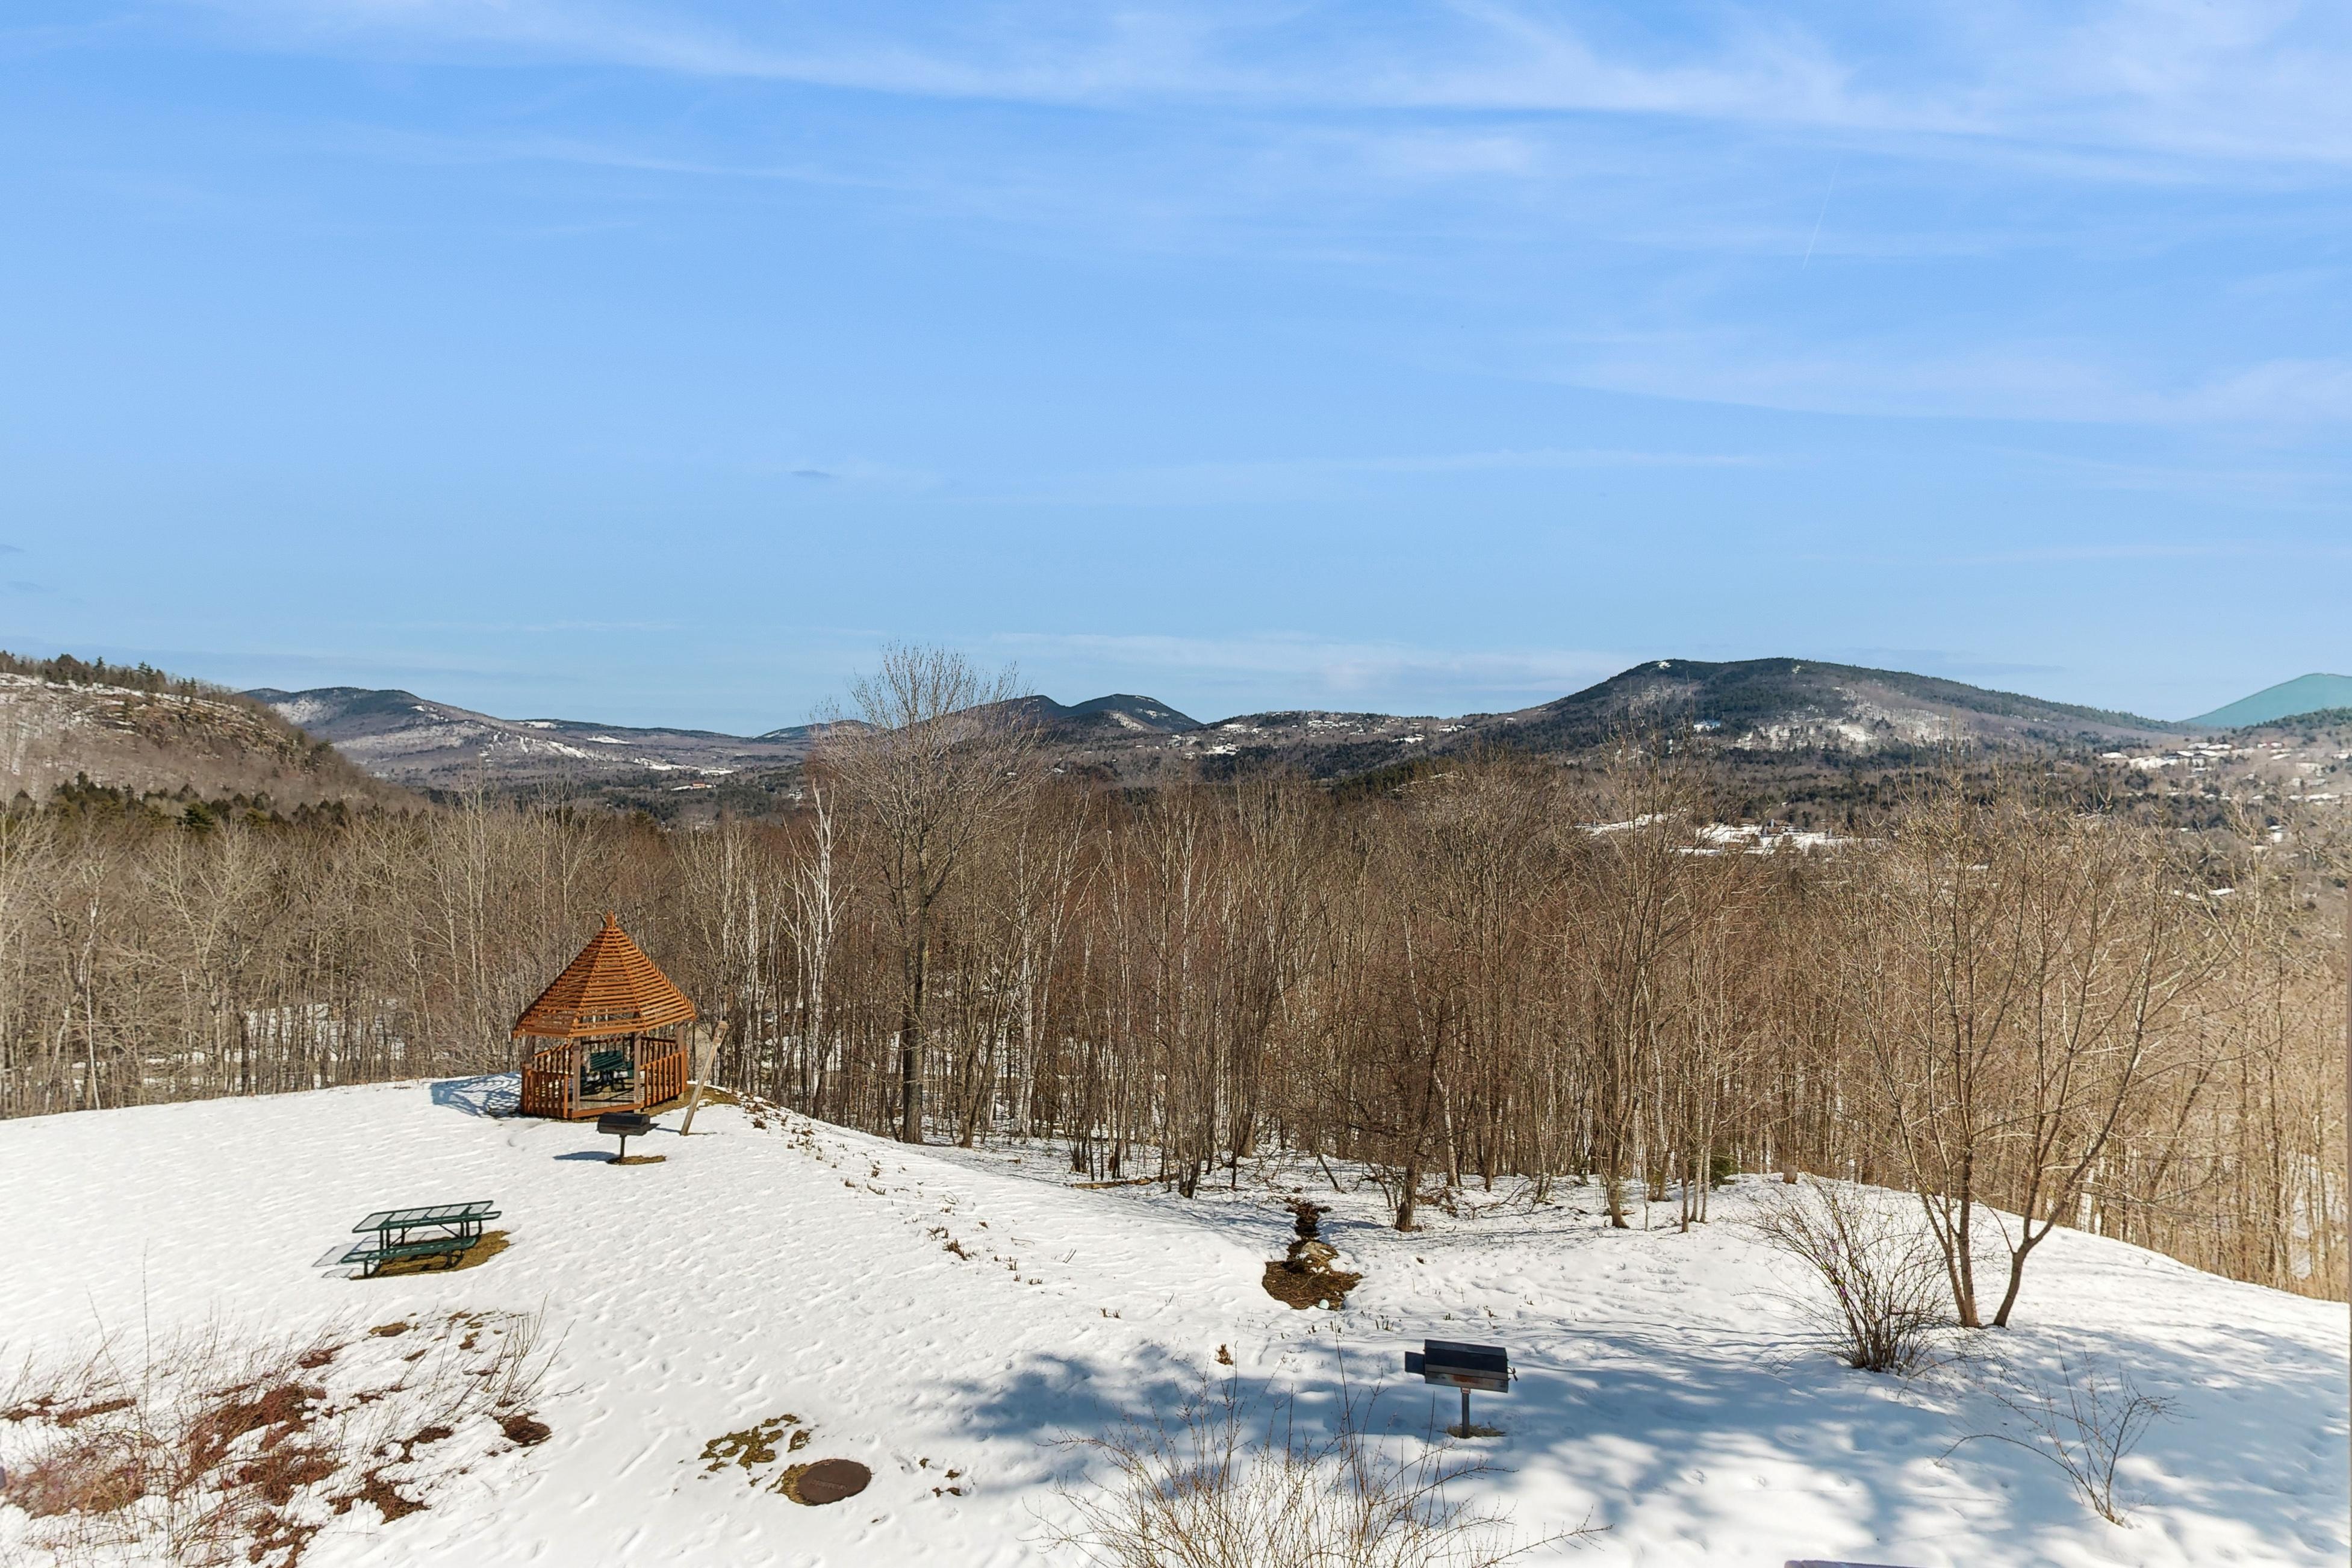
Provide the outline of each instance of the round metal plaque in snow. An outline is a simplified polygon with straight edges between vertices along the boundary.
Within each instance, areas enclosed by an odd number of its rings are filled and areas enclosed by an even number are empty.
[[[799,1501],[812,1505],[820,1505],[837,1501],[862,1492],[871,1481],[871,1473],[867,1467],[858,1462],[829,1458],[814,1463],[799,1478],[794,1488]]]

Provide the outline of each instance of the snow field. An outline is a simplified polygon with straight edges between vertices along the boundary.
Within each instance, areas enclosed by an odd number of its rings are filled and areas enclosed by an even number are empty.
[[[1041,1540],[1087,1457],[1053,1441],[1171,1401],[1230,1352],[1243,1390],[1287,1389],[1324,1409],[1342,1367],[1402,1442],[1453,1415],[1455,1395],[1402,1380],[1400,1352],[1428,1336],[1502,1342],[1522,1376],[1511,1395],[1476,1397],[1505,1472],[1469,1484],[1533,1537],[1590,1521],[1606,1530],[1580,1549],[1529,1562],[1769,1568],[1805,1556],[1914,1565],[2339,1564],[2347,1557],[2347,1310],[2218,1279],[2100,1237],[2060,1232],[2036,1255],[2015,1331],[1968,1336],[1969,1349],[2026,1375],[2091,1357],[2178,1405],[2126,1468],[2147,1500],[2129,1530],[2099,1520],[2053,1465],[2005,1443],[1954,1441],[2006,1419],[1980,1386],[1993,1364],[1906,1381],[1848,1371],[1811,1342],[1783,1293],[1798,1283],[1736,1223],[1760,1184],[1717,1194],[1716,1222],[1690,1232],[1607,1230],[1594,1192],[1563,1184],[1550,1207],[1498,1202],[1403,1237],[1382,1226],[1377,1191],[1334,1192],[1317,1165],[1267,1165],[1188,1201],[1147,1185],[1076,1191],[1059,1150],[915,1150],[817,1123],[706,1106],[693,1136],[632,1142],[665,1163],[614,1169],[593,1127],[484,1116],[512,1080],[481,1079],[0,1121],[0,1352],[11,1361],[85,1344],[97,1330],[262,1318],[289,1331],[461,1310],[543,1310],[558,1348],[540,1447],[480,1457],[417,1513],[385,1526],[359,1507],[318,1536],[305,1563],[1017,1564],[1054,1561]],[[352,1281],[312,1267],[372,1208],[478,1197],[498,1199],[509,1250],[463,1272]],[[792,1459],[856,1458],[875,1472],[866,1494],[808,1509],[699,1462],[708,1441],[790,1414],[811,1436]],[[1331,1205],[1323,1234],[1365,1278],[1342,1312],[1293,1311],[1263,1293],[1259,1274],[1289,1241],[1292,1194]]]

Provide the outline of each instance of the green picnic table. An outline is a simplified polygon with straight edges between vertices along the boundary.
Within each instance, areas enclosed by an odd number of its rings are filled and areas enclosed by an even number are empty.
[[[489,1199],[381,1211],[369,1215],[352,1228],[364,1238],[352,1244],[335,1264],[360,1266],[363,1277],[373,1277],[384,1263],[443,1257],[450,1268],[482,1237],[485,1222],[501,1217]]]

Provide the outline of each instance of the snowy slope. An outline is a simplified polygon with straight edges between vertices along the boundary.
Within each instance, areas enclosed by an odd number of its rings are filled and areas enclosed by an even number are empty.
[[[394,1525],[359,1507],[319,1536],[305,1562],[318,1568],[390,1563],[990,1564],[1051,1561],[1036,1539],[1082,1459],[1049,1441],[1169,1394],[1230,1347],[1244,1382],[1328,1388],[1337,1356],[1396,1384],[1381,1408],[1418,1430],[1432,1396],[1390,1370],[1424,1334],[1505,1342],[1524,1376],[1511,1396],[1481,1401],[1509,1472],[1484,1483],[1530,1535],[1592,1521],[1607,1532],[1555,1562],[1757,1566],[1827,1555],[1909,1565],[2342,1563],[2347,1552],[2346,1310],[2209,1277],[2122,1245],[2062,1232],[2045,1248],[2005,1354],[2027,1364],[2095,1351],[2180,1406],[2147,1440],[2136,1476],[2151,1499],[2127,1531],[2092,1515],[2053,1466],[2002,1443],[1950,1444],[2001,1415],[1961,1379],[1904,1382],[1848,1371],[1804,1342],[1769,1259],[1735,1223],[1738,1193],[1698,1231],[1608,1232],[1579,1200],[1447,1218],[1409,1237],[1379,1227],[1376,1194],[1334,1194],[1315,1168],[1186,1202],[1147,1186],[1075,1191],[1055,1151],[915,1151],[824,1126],[706,1108],[694,1138],[643,1141],[665,1163],[615,1169],[592,1129],[479,1115],[500,1085],[478,1080],[126,1110],[0,1123],[1,1351],[11,1360],[84,1341],[95,1324],[169,1326],[223,1311],[294,1324],[541,1305],[562,1338],[542,1446],[491,1458]],[[514,1245],[481,1268],[444,1275],[351,1281],[310,1266],[372,1207],[488,1196],[499,1200]],[[876,1479],[861,1498],[812,1510],[698,1466],[706,1440],[788,1412],[814,1432],[804,1457],[862,1459]],[[1343,1312],[1294,1311],[1263,1294],[1257,1277],[1290,1235],[1277,1199],[1295,1185],[1336,1209],[1325,1230],[1366,1279]]]

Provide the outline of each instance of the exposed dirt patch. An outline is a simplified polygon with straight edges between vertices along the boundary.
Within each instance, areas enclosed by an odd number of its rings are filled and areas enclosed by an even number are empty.
[[[360,1489],[351,1496],[337,1500],[334,1510],[339,1513],[346,1512],[353,1502],[366,1502],[374,1506],[385,1522],[389,1523],[426,1508],[425,1502],[404,1496],[383,1474],[380,1469],[367,1474]]]
[[[0,1487],[0,1501],[15,1506],[35,1520],[82,1516],[106,1516],[126,1508],[144,1495],[145,1486],[136,1460],[113,1446],[72,1446],[60,1448],[9,1471],[5,1487]]]
[[[666,1163],[667,1155],[633,1155],[613,1160],[607,1163],[620,1165],[634,1166]]]
[[[1303,1310],[1319,1305],[1335,1310],[1344,1307],[1347,1293],[1362,1281],[1360,1274],[1327,1269],[1294,1268],[1284,1261],[1276,1260],[1265,1263],[1262,1284],[1268,1294],[1295,1309]]]
[[[0,1413],[0,1420],[16,1423],[32,1420],[47,1421],[68,1430],[81,1421],[111,1414],[130,1407],[133,1402],[128,1398],[101,1399],[79,1405],[63,1404],[53,1395],[44,1395]]]
[[[310,1425],[325,1397],[322,1388],[285,1381],[256,1394],[249,1389],[226,1391],[219,1404],[201,1415],[190,1427],[186,1447],[191,1461],[199,1471],[218,1467],[240,1438],[259,1432],[261,1448],[266,1455]]]
[[[290,1444],[265,1451],[261,1457],[240,1467],[232,1479],[236,1485],[250,1489],[273,1507],[285,1508],[299,1489],[331,1478],[339,1468],[335,1458],[323,1448]]]
[[[219,1320],[146,1347],[137,1359],[99,1353],[53,1368],[28,1366],[11,1402],[10,1463],[0,1481],[0,1500],[22,1510],[9,1560],[82,1563],[100,1543],[123,1547],[125,1560],[295,1568],[328,1518],[366,1501],[387,1521],[419,1510],[461,1460],[430,1463],[422,1451],[487,1415],[518,1448],[546,1439],[548,1429],[530,1414],[548,1359],[535,1315],[456,1313],[275,1338]],[[437,1348],[439,1359],[411,1370]]]
[[[551,1428],[528,1413],[508,1415],[500,1423],[502,1431],[509,1440],[518,1447],[532,1447],[548,1439],[551,1435]]]
[[[1361,1275],[1331,1268],[1338,1250],[1319,1238],[1319,1220],[1328,1208],[1299,1199],[1286,1205],[1293,1214],[1295,1236],[1285,1259],[1267,1262],[1262,1282],[1266,1292],[1297,1310],[1319,1305],[1334,1310],[1344,1307],[1347,1293],[1361,1281]]]

